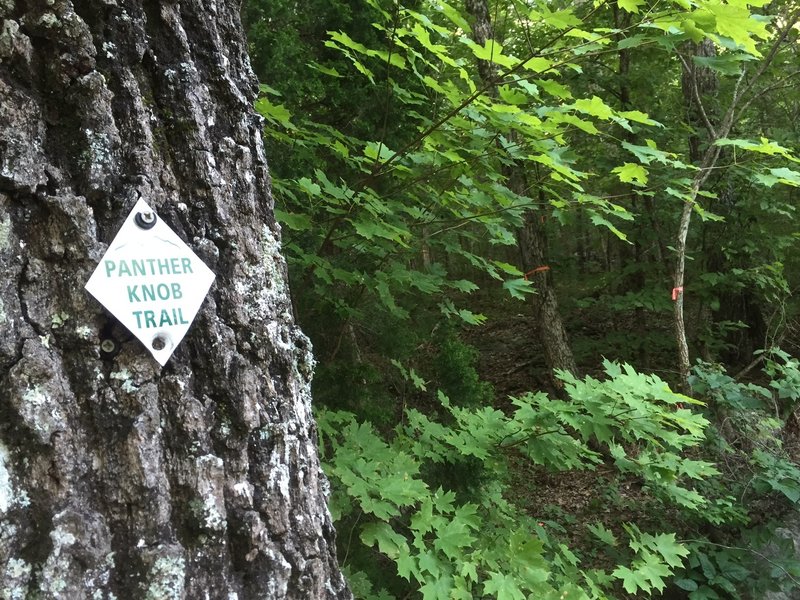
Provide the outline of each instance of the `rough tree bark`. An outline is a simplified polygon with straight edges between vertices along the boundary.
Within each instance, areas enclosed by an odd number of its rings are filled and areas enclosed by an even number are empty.
[[[333,526],[325,503],[326,483],[316,455],[316,433],[310,409],[309,381],[313,363],[308,341],[293,323],[259,122],[251,110],[254,88],[235,0],[160,2],[153,0],[0,0],[0,395],[0,597],[5,598],[293,598],[350,598],[336,561]],[[217,280],[183,343],[163,369],[82,288],[119,226],[139,196],[145,199],[217,274]],[[113,338],[120,344],[118,353],[100,354],[100,340]]]
[[[532,302],[539,329],[539,335],[544,351],[546,364],[551,371],[558,370],[566,371],[574,375],[578,375],[578,370],[561,315],[550,269],[546,268],[549,262],[546,255],[547,240],[541,220],[541,212],[532,210],[525,213],[525,225],[517,235],[525,269],[534,271],[530,276],[537,290]],[[560,380],[553,378],[553,383],[559,390],[563,385]]]

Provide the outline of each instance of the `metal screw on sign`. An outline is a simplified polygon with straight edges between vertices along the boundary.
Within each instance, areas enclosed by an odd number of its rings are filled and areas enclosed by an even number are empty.
[[[154,350],[159,351],[163,350],[166,346],[166,340],[161,336],[156,336],[152,341],[151,345]]]
[[[100,345],[100,353],[102,358],[107,360],[112,358],[116,356],[120,350],[120,346],[118,342],[111,338],[106,338],[101,340]]]
[[[150,229],[155,226],[157,219],[156,214],[152,211],[142,211],[144,212],[139,212],[135,215],[134,220],[137,226],[145,230]]]
[[[105,339],[101,341],[100,347],[101,351],[107,354],[112,354],[117,348],[115,341],[111,339]]]

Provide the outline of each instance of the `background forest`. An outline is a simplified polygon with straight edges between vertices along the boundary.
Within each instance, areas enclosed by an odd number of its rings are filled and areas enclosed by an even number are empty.
[[[314,391],[323,460],[332,485],[331,510],[338,526],[339,557],[355,595],[361,598],[554,598],[755,598],[800,589],[800,568],[790,534],[800,535],[797,403],[800,399],[798,288],[799,85],[798,3],[760,0],[463,0],[249,0],[243,8],[254,69],[262,82],[259,102],[298,321],[314,343],[317,365]]]

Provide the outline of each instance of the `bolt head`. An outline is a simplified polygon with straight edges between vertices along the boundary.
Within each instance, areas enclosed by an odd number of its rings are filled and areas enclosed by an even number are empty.
[[[137,212],[134,217],[134,221],[136,225],[142,229],[148,230],[154,227],[157,220],[157,216],[155,212],[151,210],[144,210],[146,211]]]

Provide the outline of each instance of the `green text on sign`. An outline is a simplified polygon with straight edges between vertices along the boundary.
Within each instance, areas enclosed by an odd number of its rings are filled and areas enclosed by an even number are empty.
[[[185,257],[181,258],[172,258],[159,259],[151,258],[144,259],[116,260],[104,259],[105,272],[107,277],[141,276],[172,275],[189,274],[193,273],[191,263],[191,259]]]

